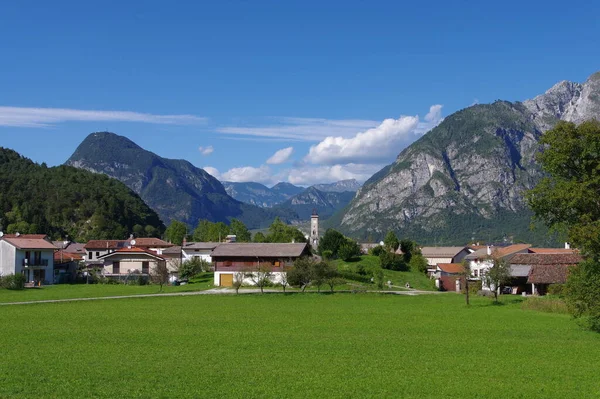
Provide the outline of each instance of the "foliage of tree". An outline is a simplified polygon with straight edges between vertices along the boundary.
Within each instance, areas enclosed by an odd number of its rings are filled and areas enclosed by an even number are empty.
[[[264,287],[271,283],[271,278],[273,274],[271,268],[271,263],[262,263],[258,262],[256,265],[251,267],[246,270],[245,277],[251,281],[254,285],[259,287],[262,293],[264,293]]]
[[[68,238],[75,241],[86,241],[92,239],[125,239],[131,234],[159,237],[165,228],[158,215],[143,202],[140,197],[119,181],[106,176],[67,166],[48,167],[34,163],[11,150],[0,148],[0,230],[11,233],[44,233],[55,239]]]
[[[234,272],[232,285],[236,292],[236,294],[239,294],[239,289],[243,286],[246,272],[244,271],[238,271]]]
[[[396,254],[392,252],[384,251],[379,255],[380,262],[380,266],[384,269],[399,271],[408,271],[409,268],[405,261],[403,256]]]
[[[383,290],[383,289],[385,285],[385,278],[384,273],[382,268],[377,268],[379,269],[374,270],[373,275],[375,284],[379,290]]]
[[[325,277],[325,283],[330,287],[330,291],[334,293],[334,286],[340,284],[343,280],[339,277],[339,273],[335,265],[330,262],[324,261],[325,269],[324,273]]]
[[[426,258],[419,252],[415,254],[414,254],[410,257],[410,261],[408,262],[409,268],[413,271],[418,271],[422,273],[426,273],[427,271],[428,266],[428,262]],[[406,256],[405,259],[406,261]]]
[[[495,302],[498,302],[498,292],[502,285],[506,284],[510,279],[510,267],[508,263],[505,259],[499,258],[494,258],[492,261],[492,267],[488,269],[483,273],[482,280],[492,291],[494,295]]]
[[[395,252],[398,248],[400,245],[400,243],[396,235],[393,231],[389,231],[385,237],[384,240],[384,244],[385,248],[389,251]]]
[[[540,141],[546,148],[537,157],[546,175],[534,189],[528,192],[527,199],[537,219],[542,221],[552,229],[566,232],[569,241],[580,249],[586,260],[570,272],[567,284],[567,303],[575,316],[584,318],[590,328],[600,332],[600,254],[600,122],[594,120],[577,125],[560,121],[552,130],[545,132]]]
[[[230,234],[236,235],[236,242],[251,242],[251,235],[248,229],[244,223],[237,219],[232,219],[230,223],[229,228]]]
[[[262,232],[258,232],[253,235],[252,241],[256,243],[262,243],[266,242],[266,238],[264,234]]]
[[[160,287],[159,292],[162,292],[164,285],[168,283],[169,275],[169,271],[167,267],[166,262],[160,260],[155,267],[151,268],[150,273],[150,277],[153,283],[158,284]]]
[[[319,292],[322,285],[326,282],[328,269],[328,264],[325,262],[316,262],[313,264],[312,277],[312,284],[317,287],[317,291]]]
[[[175,220],[173,220],[167,228],[165,232],[165,236],[166,240],[176,245],[182,245],[183,241],[186,236],[187,232],[187,226],[182,222]]]
[[[404,259],[407,264],[410,263],[413,254],[418,253],[420,254],[420,251],[414,241],[407,239],[402,239],[399,244],[401,250],[403,254]]]
[[[357,243],[350,239],[347,239],[338,249],[338,257],[345,261],[349,261],[356,258],[360,257],[361,254],[360,247]]]
[[[339,249],[342,244],[346,243],[347,239],[344,235],[336,230],[332,229],[328,229],[323,236],[319,241],[318,249],[318,253],[323,256],[324,251],[331,251],[333,258],[337,258]]]
[[[266,242],[275,243],[287,243],[294,242],[301,243],[306,242],[306,238],[302,232],[293,226],[289,226],[284,223],[277,217],[269,227],[269,232],[266,238]]]
[[[369,249],[369,254],[375,256],[379,256],[385,249],[383,246],[379,245],[378,245]]]
[[[287,277],[288,277],[288,281],[291,286],[300,287],[303,293],[307,286],[312,282],[315,262],[312,258],[303,257],[295,260],[293,267],[289,271]]]
[[[187,279],[192,278],[197,275],[203,272],[206,272],[210,270],[210,263],[203,259],[199,257],[192,257],[192,258],[183,262],[179,268],[179,277],[182,279]]]

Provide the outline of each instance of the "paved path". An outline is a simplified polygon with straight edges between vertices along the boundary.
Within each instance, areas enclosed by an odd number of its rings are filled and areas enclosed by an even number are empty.
[[[229,295],[236,294],[235,290],[230,288],[214,288],[209,290],[199,291],[168,293],[144,294],[100,297],[41,300],[14,302],[0,303],[0,306],[37,304],[70,302],[103,300],[133,298],[160,297],[195,296],[196,295]],[[445,292],[431,291],[409,290],[411,291],[356,291],[356,293],[374,293],[394,295],[405,295],[410,296],[436,294],[445,294]],[[260,290],[256,289],[242,289],[239,290],[239,294],[260,294]],[[269,294],[284,293],[281,290],[265,289],[264,292]],[[353,293],[353,291],[345,290],[339,290],[334,293]],[[288,291],[285,293],[302,293],[298,291]],[[306,294],[317,293],[313,291],[307,291]],[[324,294],[329,291],[322,290]]]

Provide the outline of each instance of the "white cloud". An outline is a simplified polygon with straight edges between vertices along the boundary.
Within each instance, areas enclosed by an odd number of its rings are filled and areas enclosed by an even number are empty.
[[[202,168],[204,170],[215,178],[220,180],[221,176],[219,172],[216,168],[210,166],[206,166]]]
[[[207,156],[213,153],[214,151],[214,149],[212,145],[210,146],[205,146],[207,147],[200,146],[199,149],[200,153],[204,156]]]
[[[190,115],[162,115],[142,113],[126,111],[108,111],[86,110],[54,108],[35,108],[13,107],[0,106],[0,126],[23,127],[32,127],[34,128],[51,126],[58,123],[73,121],[102,121],[125,122],[136,122],[156,124],[168,124],[185,125],[205,123],[207,118]]]
[[[268,164],[280,164],[284,163],[289,160],[293,152],[293,147],[288,147],[277,151],[265,162]]]
[[[240,182],[257,182],[266,184],[270,183],[275,179],[269,167],[265,165],[261,165],[260,167],[245,166],[243,167],[233,168],[221,174],[221,178],[223,181]]]
[[[216,132],[239,136],[256,136],[273,139],[285,139],[293,141],[319,141],[329,136],[334,135],[345,137],[349,137],[362,130],[377,126],[378,122],[371,120],[335,120],[319,118],[305,118],[284,117],[280,118],[275,118],[275,124],[271,124],[267,126],[231,126],[218,128]]]
[[[442,121],[441,105],[432,105],[423,122],[419,122],[419,116],[402,116],[397,119],[387,119],[377,126],[348,138],[340,136],[329,136],[316,145],[311,147],[305,161],[314,164],[325,164],[330,165],[354,163],[381,163],[393,159],[402,150],[422,135]]]
[[[329,183],[347,179],[355,179],[361,182],[365,181],[385,165],[367,164],[349,164],[343,165],[337,164],[329,166],[308,166],[295,168],[289,171],[288,177],[288,181],[293,184],[300,185],[309,185],[321,183]]]

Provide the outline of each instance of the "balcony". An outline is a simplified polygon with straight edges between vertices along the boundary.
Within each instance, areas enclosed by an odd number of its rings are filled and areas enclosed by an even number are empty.
[[[48,266],[48,259],[23,259],[22,262],[22,266],[25,267],[43,267]]]

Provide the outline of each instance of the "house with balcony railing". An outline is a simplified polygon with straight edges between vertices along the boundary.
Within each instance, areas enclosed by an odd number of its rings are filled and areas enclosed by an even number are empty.
[[[54,264],[53,259],[54,253],[57,249],[45,235],[29,234],[4,234],[0,234],[0,274],[5,275],[19,273],[25,275],[27,282],[37,285],[48,284],[52,284]]]

